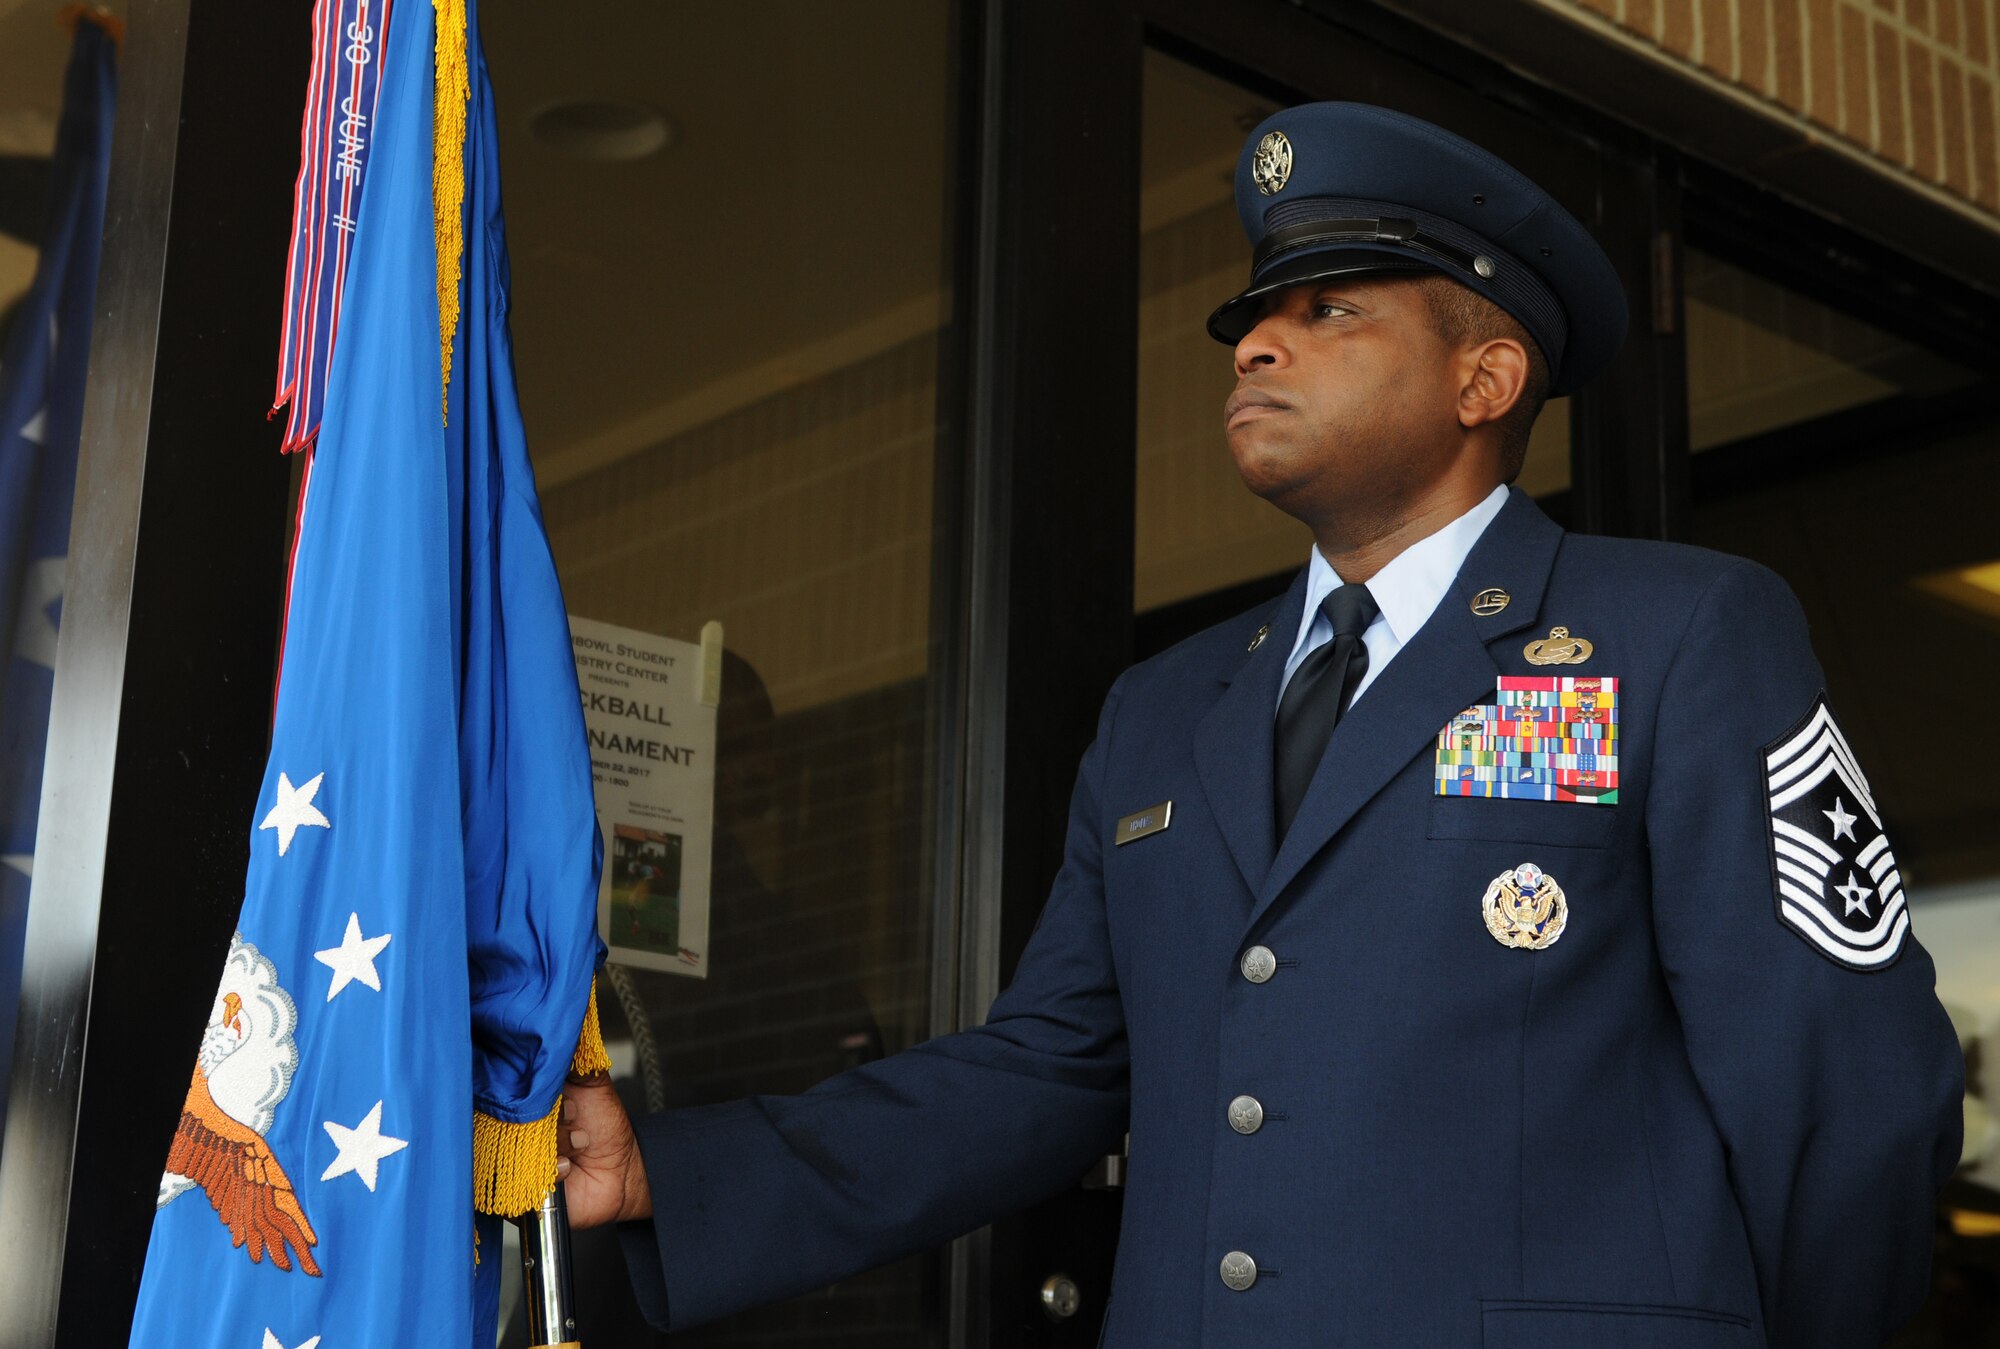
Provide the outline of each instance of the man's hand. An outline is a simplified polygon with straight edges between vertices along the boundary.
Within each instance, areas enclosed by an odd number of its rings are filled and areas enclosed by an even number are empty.
[[[652,1207],[641,1154],[624,1106],[607,1075],[584,1078],[572,1075],[564,1085],[557,1173],[564,1186],[569,1220],[572,1227],[581,1230],[610,1222],[651,1217]]]

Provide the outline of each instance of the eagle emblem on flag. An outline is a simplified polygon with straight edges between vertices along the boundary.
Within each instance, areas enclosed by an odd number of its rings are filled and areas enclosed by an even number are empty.
[[[238,933],[233,939],[161,1182],[158,1204],[161,1208],[191,1188],[202,1189],[237,1248],[245,1248],[253,1264],[268,1255],[275,1268],[290,1272],[294,1259],[306,1275],[321,1275],[311,1250],[318,1240],[289,1177],[265,1139],[279,1105],[289,1091],[299,1057],[294,1038],[298,1012],[270,961]]]
[[[1799,723],[1764,748],[1764,762],[1770,848],[1778,918],[1828,959],[1857,970],[1885,969],[1900,955],[1910,922],[1898,867],[1871,790],[1822,693]]]

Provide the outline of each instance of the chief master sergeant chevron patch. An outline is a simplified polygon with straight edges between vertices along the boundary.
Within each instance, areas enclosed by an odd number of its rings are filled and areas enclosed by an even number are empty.
[[[1896,862],[1866,780],[1821,693],[1802,720],[1765,749],[1766,795],[1770,818],[1770,843],[1778,918],[1831,960],[1859,971],[1887,968],[1899,956],[1910,923]]]

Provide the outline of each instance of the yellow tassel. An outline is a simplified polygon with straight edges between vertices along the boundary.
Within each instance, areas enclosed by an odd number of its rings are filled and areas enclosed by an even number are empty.
[[[484,1214],[512,1218],[536,1209],[555,1186],[561,1102],[559,1095],[549,1113],[540,1119],[520,1123],[504,1122],[475,1109],[473,1147],[475,1207]],[[584,1074],[608,1072],[610,1065],[602,1038],[593,984],[572,1062],[573,1071]]]
[[[554,1189],[561,1098],[543,1119],[519,1123],[502,1121],[476,1110],[473,1122],[474,1206],[481,1213],[510,1218],[532,1211]]]
[[[448,392],[451,373],[453,341],[461,314],[459,292],[463,246],[464,156],[469,88],[465,0],[433,0],[436,18],[435,55],[433,194],[437,263],[437,293],[440,330],[442,388],[445,394],[442,414],[448,422]]]
[[[594,980],[572,1065],[572,1071],[581,1075],[595,1075],[609,1072],[611,1066],[602,1037]]]

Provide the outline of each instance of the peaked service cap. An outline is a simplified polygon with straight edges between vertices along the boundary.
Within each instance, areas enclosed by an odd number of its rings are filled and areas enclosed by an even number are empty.
[[[1569,394],[1606,368],[1621,346],[1627,327],[1626,297],[1611,263],[1586,229],[1545,191],[1492,153],[1437,126],[1392,110],[1352,102],[1322,102],[1280,111],[1251,131],[1237,165],[1234,199],[1254,252],[1250,285],[1211,314],[1206,327],[1216,340],[1234,345],[1255,326],[1259,298],[1287,286],[1349,273],[1441,272],[1488,299],[1519,321],[1540,348],[1550,370],[1552,396]]]

